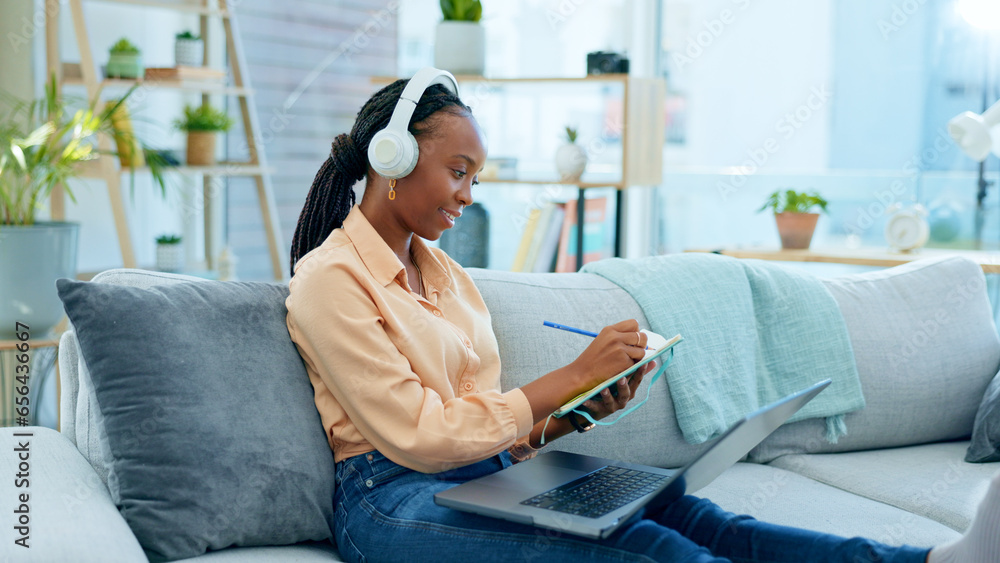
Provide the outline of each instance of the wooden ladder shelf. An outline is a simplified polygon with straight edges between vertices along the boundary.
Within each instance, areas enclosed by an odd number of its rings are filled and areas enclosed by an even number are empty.
[[[114,3],[199,14],[201,37],[206,38],[205,63],[209,63],[209,18],[220,18],[224,30],[231,80],[230,86],[208,85],[194,85],[184,82],[156,81],[156,87],[201,91],[203,104],[213,94],[223,94],[237,98],[249,155],[247,162],[221,164],[213,167],[178,167],[176,172],[201,174],[203,180],[204,224],[206,266],[212,270],[219,241],[214,240],[213,208],[216,204],[211,185],[214,177],[239,176],[254,177],[275,280],[286,279],[287,262],[269,170],[263,148],[256,143],[261,137],[261,128],[254,104],[243,46],[232,6],[225,0],[160,1],[156,0],[68,0],[80,58],[81,78],[75,82],[84,86],[89,100],[97,100],[106,85],[130,85],[141,81],[107,80],[100,78],[90,46],[88,29],[83,7],[87,3]],[[98,139],[98,147],[103,154],[96,162],[91,172],[93,177],[102,179],[106,183],[124,267],[133,268],[137,266],[121,191],[121,169],[117,159],[108,154],[112,148],[111,139],[101,134]],[[59,55],[59,2],[54,2],[46,8],[48,15],[46,23],[47,65],[49,76],[55,75],[60,86],[74,82],[63,77],[63,63]],[[55,190],[51,199],[51,212],[53,220],[63,220],[65,216],[65,193],[61,187]]]

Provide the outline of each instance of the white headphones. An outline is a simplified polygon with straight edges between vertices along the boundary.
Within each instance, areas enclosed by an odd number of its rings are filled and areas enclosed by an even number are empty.
[[[380,175],[388,179],[396,179],[404,177],[410,173],[417,164],[419,151],[416,140],[408,130],[408,125],[416,106],[425,90],[433,84],[441,84],[458,96],[458,84],[452,73],[431,67],[425,67],[417,72],[409,81],[403,91],[395,107],[388,126],[374,135],[368,147],[368,159],[373,169]]]

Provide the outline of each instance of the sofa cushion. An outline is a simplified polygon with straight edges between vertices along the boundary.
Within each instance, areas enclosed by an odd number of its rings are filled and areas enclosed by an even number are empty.
[[[1000,464],[971,464],[961,460],[968,442],[960,441],[899,448],[836,454],[790,455],[775,459],[770,465],[788,470],[854,494],[893,506],[938,522],[960,532],[966,530],[988,486],[990,478],[1000,470]]]
[[[765,463],[783,454],[841,452],[901,446],[967,438],[971,433],[975,415],[986,388],[1000,366],[1000,345],[985,288],[985,278],[978,264],[965,258],[951,257],[916,261],[905,266],[824,280],[840,307],[849,333],[867,407],[844,418],[849,432],[834,445],[823,440],[823,422],[811,419],[783,426],[750,453],[750,460]]]
[[[1000,373],[998,373],[987,388],[976,414],[970,445],[965,456],[965,461],[979,463],[1000,461]]]
[[[280,545],[331,538],[334,461],[312,399],[312,389],[300,357],[285,326],[287,287],[270,283],[190,282],[143,288],[60,280],[56,286],[74,328],[93,388],[98,429],[112,460],[107,483],[117,506],[151,560],[175,560],[230,546]]]
[[[340,557],[337,549],[331,542],[306,542],[288,546],[235,547],[219,551],[212,551],[194,558],[181,560],[177,563],[268,563],[283,562],[306,563],[335,563],[343,561]]]
[[[505,391],[525,384],[576,359],[591,342],[591,338],[542,326],[544,320],[595,331],[625,319],[636,319],[642,328],[648,328],[647,321],[637,303],[620,287],[597,275],[578,273],[548,274],[529,274],[469,268],[469,272],[490,311],[493,328],[498,340],[502,365],[502,386]],[[557,449],[629,461],[663,467],[678,467],[688,462],[706,445],[688,445],[681,434],[664,377],[651,390],[649,401],[612,428],[599,428],[585,434],[574,433],[559,439]],[[638,396],[645,396],[648,378],[637,391]]]
[[[0,487],[0,492],[7,503],[4,507],[4,544],[0,551],[0,561],[37,562],[110,563],[134,563],[146,559],[139,544],[115,506],[108,491],[88,463],[64,435],[45,427],[0,428],[0,469],[5,477]],[[28,549],[13,545],[13,541],[21,536],[12,528],[18,515],[12,513],[20,504],[17,500],[19,494],[28,494]],[[16,488],[14,476],[21,471],[19,455],[14,453],[19,446],[28,448],[28,484]]]
[[[874,500],[864,498],[787,470],[760,464],[738,463],[718,477],[715,481],[694,494],[710,499],[726,510],[738,514],[748,514],[764,522],[813,530],[848,537],[867,537],[889,545],[909,545],[929,547],[957,539],[961,534],[938,522]]]

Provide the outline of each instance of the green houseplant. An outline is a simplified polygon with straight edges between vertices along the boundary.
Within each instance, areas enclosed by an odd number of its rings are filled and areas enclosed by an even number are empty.
[[[166,234],[156,237],[156,266],[159,271],[178,272],[183,268],[184,264],[182,236],[173,234]]]
[[[817,208],[822,212],[826,212],[828,201],[815,192],[798,192],[792,189],[776,190],[770,195],[758,212],[769,209],[773,211],[783,249],[808,249],[820,214],[812,211]]]
[[[28,324],[33,335],[42,336],[61,319],[63,312],[53,282],[60,277],[75,277],[78,223],[38,220],[36,216],[57,185],[62,185],[71,200],[77,201],[67,181],[83,174],[83,164],[104,156],[94,138],[99,134],[114,135],[113,117],[123,106],[132,90],[119,100],[98,110],[96,101],[81,109],[72,109],[61,95],[54,77],[46,86],[43,97],[33,101],[24,101],[0,92],[0,229],[0,339],[10,339],[16,320]],[[154,181],[165,196],[166,188],[162,172],[163,158],[148,150],[147,158]]]
[[[482,16],[482,6],[480,0],[439,0],[443,19],[436,27],[434,54],[435,67],[449,71],[455,74],[482,75],[485,67],[485,30],[479,22]]]
[[[112,45],[109,51],[109,58],[106,69],[106,77],[113,78],[138,79],[144,75],[144,69],[140,50],[126,38],[122,38]]]
[[[183,32],[175,35],[175,64],[178,66],[202,66],[204,59],[204,43],[201,37],[187,30]]]
[[[188,105],[184,108],[183,117],[177,119],[174,123],[176,128],[187,133],[186,161],[188,165],[197,166],[210,166],[215,164],[216,133],[230,130],[234,120],[223,111],[215,108],[208,104],[203,104],[197,107]]]

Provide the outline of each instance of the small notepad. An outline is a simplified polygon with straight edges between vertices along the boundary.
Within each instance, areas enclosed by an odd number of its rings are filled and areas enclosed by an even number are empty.
[[[623,377],[629,376],[642,366],[656,359],[673,348],[678,343],[683,340],[680,333],[668,340],[658,334],[643,329],[642,332],[647,335],[647,349],[643,358],[628,368],[601,383],[589,390],[582,393],[563,405],[552,414],[559,419],[572,411],[586,401],[592,398],[606,388],[614,384]]]

